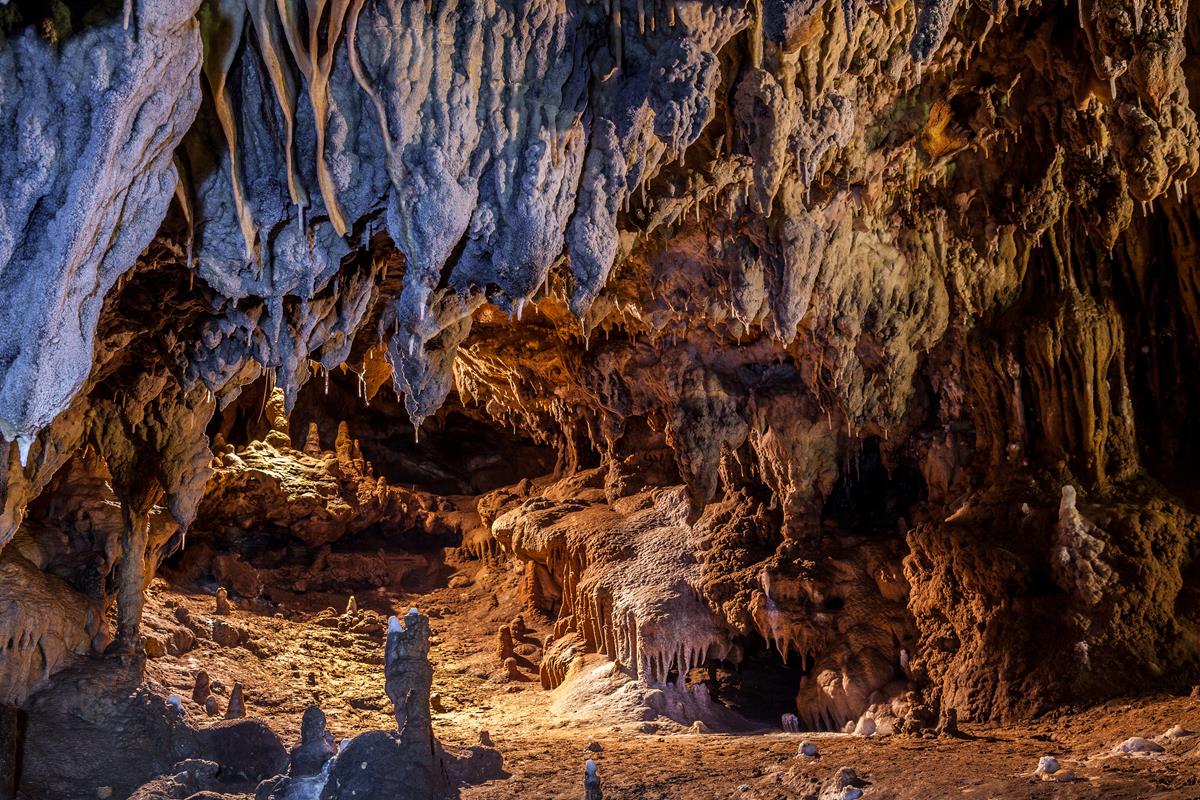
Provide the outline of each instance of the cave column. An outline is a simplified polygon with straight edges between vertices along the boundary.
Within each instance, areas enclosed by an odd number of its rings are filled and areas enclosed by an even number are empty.
[[[149,538],[149,512],[131,510],[127,504],[123,504],[124,528],[122,540],[122,555],[117,565],[117,628],[116,649],[122,653],[134,653],[138,645],[140,626],[145,599],[144,593],[146,580],[146,554]]]
[[[385,656],[385,691],[394,704],[396,721],[405,745],[421,753],[433,750],[432,722],[429,702],[432,683],[432,666],[429,660],[429,619],[411,608],[402,620],[392,617],[389,622]]]

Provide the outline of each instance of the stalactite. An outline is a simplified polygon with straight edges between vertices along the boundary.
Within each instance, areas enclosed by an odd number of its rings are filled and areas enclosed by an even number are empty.
[[[228,146],[229,153],[232,196],[244,243],[247,261],[254,258],[257,233],[252,211],[245,196],[241,173],[237,129],[232,102],[226,85],[231,67],[241,44],[246,11],[245,0],[215,0],[202,6],[200,15],[201,29],[205,46],[204,72],[212,92],[214,107]]]
[[[284,157],[286,166],[288,189],[291,200],[298,210],[301,229],[304,228],[304,210],[309,204],[308,195],[300,180],[295,163],[295,121],[297,90],[289,63],[285,63],[283,43],[280,39],[278,8],[274,0],[247,0],[247,6],[257,38],[258,50],[266,67],[285,125]]]
[[[313,110],[316,132],[316,170],[324,204],[332,225],[339,236],[345,236],[349,229],[337,198],[337,189],[325,158],[325,144],[329,110],[329,81],[332,72],[337,43],[342,35],[346,16],[354,0],[305,0],[307,30],[301,25],[299,0],[276,0],[287,42],[294,60],[306,81]]]

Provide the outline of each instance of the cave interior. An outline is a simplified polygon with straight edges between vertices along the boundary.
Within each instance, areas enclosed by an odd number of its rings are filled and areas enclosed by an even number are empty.
[[[1200,16],[1193,0],[840,0],[0,0],[0,749],[0,800],[416,800],[580,797],[835,800],[930,797],[1196,799],[1200,794],[1200,432],[1200,134]]]

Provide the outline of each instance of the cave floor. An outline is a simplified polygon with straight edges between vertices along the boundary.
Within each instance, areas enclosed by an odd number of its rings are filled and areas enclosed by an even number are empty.
[[[180,694],[190,717],[203,720],[205,712],[190,699],[195,671],[209,672],[222,711],[234,680],[244,683],[249,714],[264,718],[290,746],[298,740],[301,714],[311,702],[323,708],[335,738],[395,726],[383,687],[384,616],[415,605],[431,616],[435,698],[434,730],[446,745],[477,745],[484,730],[503,755],[510,777],[462,789],[463,800],[581,797],[582,763],[589,757],[599,763],[606,798],[739,798],[773,800],[805,797],[847,765],[870,783],[864,798],[1200,798],[1200,736],[1172,741],[1161,756],[1115,756],[1112,747],[1132,736],[1157,737],[1173,725],[1200,731],[1200,699],[1164,696],[1119,701],[1014,726],[963,725],[964,739],[936,739],[900,736],[863,738],[851,735],[762,733],[743,735],[693,733],[671,722],[650,727],[619,715],[577,718],[540,687],[534,667],[525,682],[508,681],[495,653],[495,630],[519,611],[520,571],[453,560],[432,565],[425,585],[357,594],[358,615],[343,614],[348,595],[271,593],[277,603],[240,603],[224,620],[244,632],[245,643],[226,647],[201,636],[188,652],[149,659],[146,679],[158,692]],[[144,632],[167,641],[178,627],[178,607],[185,607],[193,621],[214,619],[212,594],[186,592],[157,579],[148,592]],[[1079,781],[1043,782],[1032,773],[1040,756],[1053,754]],[[818,743],[819,758],[797,758],[797,747],[804,738]],[[530,617],[533,637],[544,634]]]

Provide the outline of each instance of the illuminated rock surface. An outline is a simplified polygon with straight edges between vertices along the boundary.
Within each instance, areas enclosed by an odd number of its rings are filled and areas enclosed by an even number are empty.
[[[96,3],[9,0],[0,6],[0,430],[0,797],[187,797],[202,791],[254,793],[258,779],[282,776],[305,709],[315,705],[366,764],[416,747],[425,794],[575,796],[584,759],[598,762],[606,796],[933,796],[975,773],[985,794],[1014,797],[1042,754],[1107,798],[1195,789],[1196,756],[1166,729],[1200,726],[1189,690],[1200,681],[1200,545],[1196,458],[1200,404],[1200,178],[1200,15],[1184,1],[1035,3],[565,0],[133,0]],[[388,618],[414,606],[428,616],[431,677],[421,677],[417,713],[391,716],[383,681]],[[388,789],[338,757],[261,789],[276,800]],[[820,738],[820,757],[781,764],[780,719],[804,732],[859,732],[853,743]],[[1068,708],[1091,726],[1050,753],[1037,726]],[[754,733],[740,762],[703,743],[704,733]],[[988,752],[970,732],[999,723],[1026,747]],[[200,669],[211,675],[213,710],[190,698]],[[1149,696],[1123,728],[1114,698]],[[935,750],[955,764],[942,774],[918,763]],[[922,755],[908,764],[895,743],[913,742]],[[840,764],[865,780],[841,786]]]

